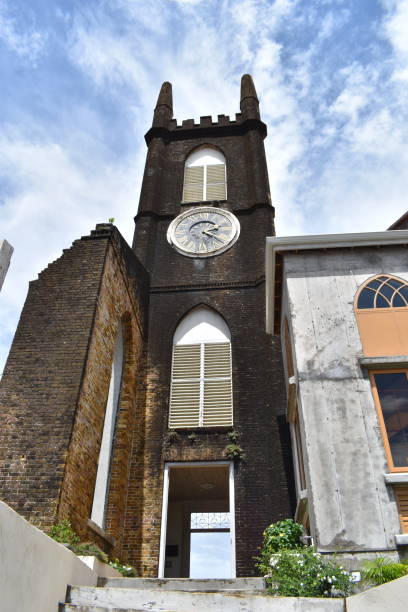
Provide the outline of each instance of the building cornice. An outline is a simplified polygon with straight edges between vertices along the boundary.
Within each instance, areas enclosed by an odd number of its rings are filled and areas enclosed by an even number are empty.
[[[315,250],[341,248],[358,248],[374,246],[379,247],[408,245],[408,230],[388,230],[380,232],[373,232],[338,234],[309,235],[303,236],[271,237],[266,238],[266,332],[272,334],[277,332],[276,312],[279,308],[281,299],[280,290],[282,264],[281,257],[284,253],[308,250]]]

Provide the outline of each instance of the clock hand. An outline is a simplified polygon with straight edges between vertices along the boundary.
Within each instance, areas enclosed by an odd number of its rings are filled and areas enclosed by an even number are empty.
[[[219,225],[213,225],[213,226],[206,229],[202,230],[202,233],[206,233],[208,235],[214,235],[208,232],[217,231],[219,229]]]
[[[203,231],[202,229],[203,233],[211,232],[215,230],[216,232],[219,228],[219,225],[214,225],[204,230]]]
[[[207,235],[213,238],[214,238],[223,244],[223,241],[218,237],[214,234],[213,234],[208,230],[202,230],[202,233]]]

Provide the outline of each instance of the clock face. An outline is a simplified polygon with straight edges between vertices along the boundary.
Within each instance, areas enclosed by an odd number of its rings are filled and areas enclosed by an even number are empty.
[[[206,257],[219,254],[223,252],[232,246],[238,238],[240,229],[238,219],[230,212],[220,209],[216,209],[212,207],[201,207],[188,210],[173,220],[168,229],[167,236],[168,241],[178,252],[191,257]]]

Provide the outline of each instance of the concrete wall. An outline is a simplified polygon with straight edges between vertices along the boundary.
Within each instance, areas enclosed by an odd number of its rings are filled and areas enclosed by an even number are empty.
[[[350,597],[346,598],[346,612],[406,612],[407,608],[408,575],[398,579]]]
[[[58,602],[65,601],[66,589],[68,584],[95,586],[97,582],[97,574],[86,566],[78,557],[62,545],[57,543],[35,527],[30,524],[4,503],[0,501],[0,584],[1,602],[0,606],[2,612],[15,612],[19,610],[26,612],[58,612]]]
[[[400,524],[392,487],[385,484],[384,475],[388,470],[376,412],[367,375],[360,367],[358,359],[363,354],[353,308],[355,294],[359,286],[370,276],[380,273],[389,273],[408,279],[405,248],[397,247],[378,249],[338,249],[284,254],[284,279],[283,316],[289,316],[297,382],[300,421],[302,432],[311,527],[319,550],[361,552],[395,550],[395,534],[400,533]]]
[[[5,240],[0,240],[0,290],[1,290],[7,271],[9,267],[11,256],[14,250],[12,246]]]

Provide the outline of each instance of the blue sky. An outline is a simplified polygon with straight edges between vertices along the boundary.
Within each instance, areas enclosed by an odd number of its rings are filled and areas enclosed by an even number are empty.
[[[0,238],[5,238],[16,248],[0,298],[0,368],[6,357],[29,282],[79,236],[87,234],[98,223],[112,217],[127,240],[131,239],[146,151],[143,136],[148,129],[161,81],[170,80],[173,84],[175,117],[182,119],[220,113],[233,114],[239,110],[239,79],[245,71],[254,75],[264,121],[268,124],[269,136],[266,145],[277,231],[280,235],[312,233],[382,230],[407,210],[408,185],[408,3],[401,0],[69,0],[0,0],[0,78],[2,82],[0,144]]]

